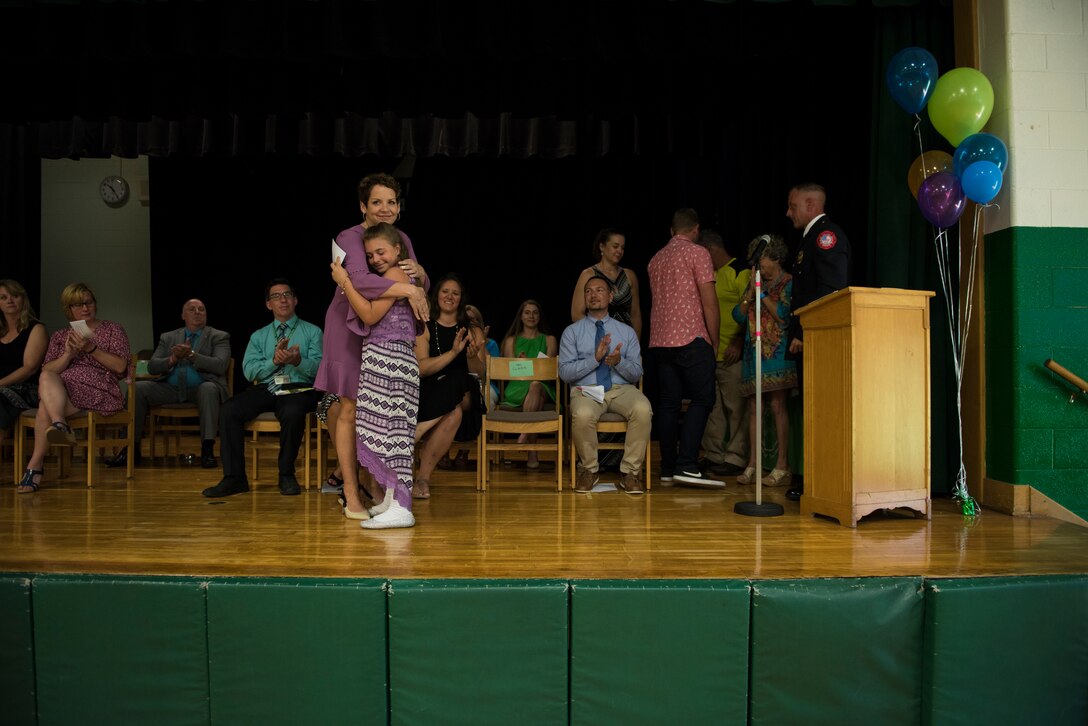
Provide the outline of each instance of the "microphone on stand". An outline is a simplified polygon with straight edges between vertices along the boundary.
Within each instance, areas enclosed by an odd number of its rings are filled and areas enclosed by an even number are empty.
[[[763,252],[766,248],[771,239],[770,235],[764,234],[759,239],[759,243],[748,261],[748,267],[756,267],[758,264]]]

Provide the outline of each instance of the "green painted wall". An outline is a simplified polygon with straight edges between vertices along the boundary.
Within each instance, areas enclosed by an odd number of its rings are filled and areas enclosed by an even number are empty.
[[[1043,366],[1051,358],[1083,378],[1088,378],[1088,229],[1019,227],[987,235],[985,242],[986,298],[986,326],[987,476],[998,481],[1031,485],[1080,516],[1088,519],[1088,397],[1080,397],[1075,404],[1068,401],[1075,389]]]

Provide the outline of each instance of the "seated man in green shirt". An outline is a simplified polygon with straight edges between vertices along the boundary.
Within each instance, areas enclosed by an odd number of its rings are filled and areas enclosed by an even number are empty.
[[[243,362],[243,374],[253,385],[226,401],[222,406],[219,425],[223,471],[223,477],[218,484],[203,491],[205,497],[223,497],[249,490],[244,454],[244,424],[262,413],[274,412],[280,424],[279,483],[281,495],[298,495],[301,490],[295,475],[295,462],[305,430],[306,415],[315,410],[319,393],[311,389],[322,355],[322,331],[317,326],[299,319],[295,314],[298,299],[286,278],[275,278],[266,285],[265,304],[274,317],[272,323],[255,331],[250,338]]]

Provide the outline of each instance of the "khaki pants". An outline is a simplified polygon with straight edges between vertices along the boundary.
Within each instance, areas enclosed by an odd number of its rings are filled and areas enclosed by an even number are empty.
[[[624,454],[620,467],[621,472],[640,475],[644,461],[651,430],[652,411],[649,401],[634,384],[615,385],[606,393],[604,402],[600,403],[572,389],[570,408],[572,419],[572,436],[579,460],[578,469],[594,472],[598,471],[598,448],[597,425],[601,415],[607,412],[619,414],[626,419],[628,428],[626,432]]]
[[[715,369],[716,383],[716,393],[714,406],[708,419],[702,442],[705,458],[716,464],[727,463],[743,467],[747,466],[749,455],[749,427],[746,419],[745,399],[741,397],[739,392],[742,376],[742,362],[739,360],[730,366],[718,361]]]

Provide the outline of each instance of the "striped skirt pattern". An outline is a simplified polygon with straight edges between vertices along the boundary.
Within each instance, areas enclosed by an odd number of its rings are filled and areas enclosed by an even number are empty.
[[[410,510],[415,432],[419,405],[419,369],[414,350],[414,342],[402,341],[369,342],[364,340],[356,405],[357,458],[383,489],[394,488],[397,501]]]

